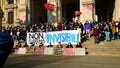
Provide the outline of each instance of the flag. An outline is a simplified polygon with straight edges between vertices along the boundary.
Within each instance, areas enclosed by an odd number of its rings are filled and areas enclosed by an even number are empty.
[[[46,9],[47,10],[51,12],[51,10],[52,12],[54,8],[54,4],[46,4],[45,2],[44,6]]]
[[[82,13],[83,12],[77,11],[73,12],[75,13],[75,16],[80,16]]]

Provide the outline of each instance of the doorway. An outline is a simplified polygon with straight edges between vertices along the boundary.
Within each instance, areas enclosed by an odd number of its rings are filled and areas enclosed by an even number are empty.
[[[98,17],[98,20],[99,22],[104,21],[104,22],[108,21],[112,21],[113,16],[113,12],[115,5],[115,0],[95,0],[95,3],[96,13]]]
[[[81,0],[68,0],[70,1],[66,0],[62,0],[62,13],[63,21],[69,21],[67,22],[72,21],[72,18],[75,17],[74,11],[79,10],[80,10],[80,8],[79,1]]]
[[[47,22],[47,11],[44,7],[44,3],[47,3],[47,0],[34,0],[31,6],[31,13],[32,13],[31,17],[32,21],[31,19],[32,23],[32,24],[36,24],[45,23]]]

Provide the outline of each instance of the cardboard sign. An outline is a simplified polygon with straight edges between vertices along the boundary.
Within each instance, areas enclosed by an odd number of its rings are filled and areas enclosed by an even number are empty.
[[[85,56],[86,54],[85,48],[75,48],[75,55]]]
[[[53,53],[53,48],[45,48],[44,50],[44,54],[52,55]]]
[[[64,51],[64,55],[69,56],[73,56],[74,54],[74,49],[72,48],[65,48]]]
[[[12,51],[13,54],[17,54],[19,49],[17,48],[13,48]]]
[[[19,48],[17,55],[18,54],[26,54],[26,48]]]
[[[63,49],[62,48],[59,48],[55,49],[55,55],[63,55]]]
[[[43,47],[39,47],[39,46],[35,48],[35,54],[43,54],[44,52],[44,48]]]
[[[34,47],[27,47],[26,50],[27,50],[26,53],[28,53],[33,54],[34,52]]]

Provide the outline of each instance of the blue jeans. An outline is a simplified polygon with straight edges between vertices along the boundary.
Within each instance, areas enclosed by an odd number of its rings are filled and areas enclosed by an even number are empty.
[[[106,37],[106,41],[110,41],[110,32],[105,32]]]

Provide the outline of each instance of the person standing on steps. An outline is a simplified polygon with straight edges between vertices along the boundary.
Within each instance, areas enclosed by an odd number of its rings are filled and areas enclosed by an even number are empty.
[[[99,42],[99,30],[98,26],[95,26],[93,30],[94,42],[96,44],[100,43]]]

